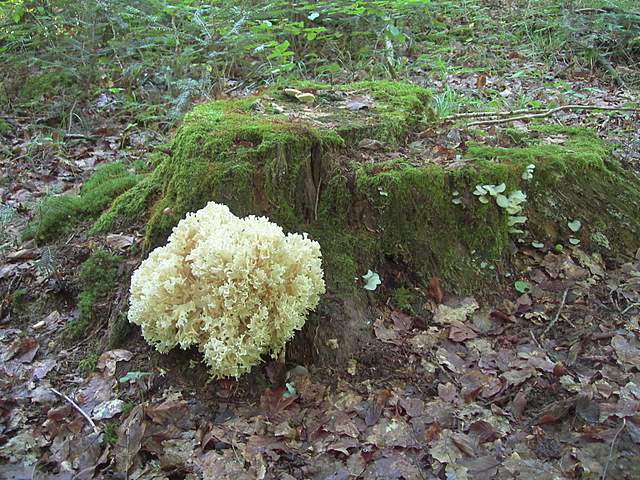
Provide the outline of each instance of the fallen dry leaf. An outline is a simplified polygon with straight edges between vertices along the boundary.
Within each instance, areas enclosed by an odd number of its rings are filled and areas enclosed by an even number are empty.
[[[437,304],[441,304],[443,300],[444,296],[440,283],[440,279],[437,277],[432,277],[429,281],[427,288],[427,292],[430,298]]]
[[[105,352],[101,354],[98,360],[96,367],[99,370],[103,370],[105,374],[112,376],[115,374],[117,362],[124,361],[129,361],[133,356],[132,352],[122,349],[117,349]]]
[[[133,464],[134,460],[140,449],[146,426],[143,421],[144,417],[144,410],[142,405],[137,405],[131,412],[118,431],[118,439],[114,449],[116,464],[119,471],[123,472],[127,472]]]

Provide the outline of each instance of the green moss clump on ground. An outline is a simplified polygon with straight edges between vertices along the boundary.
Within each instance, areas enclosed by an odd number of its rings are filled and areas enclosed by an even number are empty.
[[[109,208],[105,211],[100,216],[93,226],[90,233],[94,234],[112,231],[113,229],[129,225],[139,218],[149,206],[150,201],[156,194],[160,192],[159,183],[155,174],[151,174],[144,177],[123,194],[116,198]]]
[[[46,198],[40,206],[35,217],[26,227],[22,234],[25,239],[34,238],[42,242],[52,241],[61,236],[70,232],[73,227],[86,220],[95,219],[101,212],[110,207],[115,198],[119,196],[136,185],[141,177],[136,175],[131,175],[122,163],[116,162],[99,167],[81,188],[78,195],[66,194]]]
[[[224,100],[198,105],[186,118],[176,134],[167,156],[154,163],[155,170],[120,198],[100,218],[93,229],[104,232],[121,222],[150,212],[146,232],[146,249],[160,245],[181,218],[213,201],[227,204],[236,215],[265,215],[289,231],[305,231],[321,243],[328,288],[345,296],[362,287],[361,275],[370,270],[400,269],[411,273],[417,284],[437,274],[455,291],[475,290],[483,280],[481,261],[501,261],[517,239],[510,233],[509,214],[493,200],[483,205],[472,193],[477,185],[505,183],[507,193],[522,189],[528,196],[524,212],[532,239],[562,240],[567,219],[583,219],[582,243],[588,246],[595,229],[611,243],[612,251],[631,251],[640,235],[640,182],[622,173],[619,165],[610,159],[608,147],[592,133],[584,130],[539,126],[527,134],[517,134],[518,147],[502,148],[471,145],[460,167],[450,168],[437,164],[379,155],[368,161],[358,161],[355,151],[361,138],[381,139],[388,148],[402,143],[431,116],[429,92],[405,83],[367,82],[333,87],[307,83],[293,85],[302,90],[314,92],[317,101],[312,108],[296,103],[278,90],[268,91],[261,97]],[[355,98],[368,99],[371,108],[350,111],[347,103]],[[534,178],[527,182],[521,176],[528,164],[536,165]],[[556,137],[551,145],[544,142],[549,136]]]
[[[93,322],[96,302],[104,298],[113,290],[117,279],[118,267],[121,261],[120,257],[114,255],[103,249],[98,249],[80,266],[79,279],[81,287],[78,299],[79,318],[69,323],[65,330],[65,336],[70,339],[75,339],[84,335]]]

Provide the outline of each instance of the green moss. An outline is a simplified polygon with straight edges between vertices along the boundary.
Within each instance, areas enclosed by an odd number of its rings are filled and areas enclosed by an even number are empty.
[[[25,239],[33,238],[43,242],[51,241],[70,232],[73,227],[86,220],[95,219],[99,214],[110,206],[115,198],[135,186],[141,177],[129,173],[122,163],[116,162],[99,167],[91,177],[83,185],[78,195],[66,194],[46,198],[39,207],[35,217],[27,226],[22,234]]]
[[[132,411],[135,406],[132,402],[128,401],[125,401],[122,407],[122,413],[123,417],[125,417]]]
[[[332,109],[323,116],[324,123],[331,122],[336,124],[336,132],[351,144],[354,145],[364,138],[373,138],[392,148],[403,142],[410,133],[420,124],[425,124],[435,118],[431,105],[431,94],[428,90],[406,82],[376,81],[365,81],[340,85],[329,85],[315,82],[303,81],[286,85],[314,93],[317,97],[317,103],[319,107],[330,105]],[[372,108],[350,112],[339,103],[354,97],[371,97]],[[282,92],[282,87],[268,92],[284,100],[288,99]]]
[[[536,165],[533,181],[523,185],[527,193],[526,213],[530,219],[529,224],[533,237],[554,243],[569,236],[565,223],[580,218],[584,227],[580,232],[584,246],[602,249],[602,242],[591,242],[590,235],[597,231],[596,239],[606,238],[615,239],[616,248],[611,250],[622,252],[637,248],[640,229],[640,193],[638,189],[638,179],[624,170],[611,156],[610,148],[594,133],[585,129],[554,126],[532,126],[533,135],[522,139],[523,147],[499,148],[476,145],[469,148],[468,155],[473,162],[490,162],[505,170],[511,170],[511,178],[515,178],[529,164]],[[557,144],[544,144],[545,139],[550,136],[563,143]]]
[[[97,249],[81,266],[79,274],[79,279],[84,291],[93,291],[98,298],[110,292],[114,285],[117,277],[117,268],[121,260],[120,257],[114,255],[102,249]]]
[[[117,278],[118,269],[121,259],[105,250],[98,249],[81,265],[79,275],[81,290],[78,296],[78,305],[79,315],[77,319],[69,323],[65,330],[65,337],[75,339],[81,337],[93,323],[95,315],[95,303],[106,297],[114,288]]]
[[[159,183],[155,174],[149,174],[136,183],[133,187],[115,199],[107,210],[102,213],[91,229],[91,234],[104,233],[129,225],[141,218],[150,205],[150,201],[159,191]]]

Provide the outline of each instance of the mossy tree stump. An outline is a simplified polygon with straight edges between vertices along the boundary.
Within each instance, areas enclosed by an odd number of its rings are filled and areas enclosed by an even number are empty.
[[[583,226],[577,235],[584,246],[612,253],[629,252],[638,247],[640,228],[640,183],[610,158],[610,149],[591,132],[574,128],[532,127],[527,135],[514,132],[510,149],[471,145],[456,166],[445,166],[416,156],[360,155],[358,145],[379,143],[387,153],[404,144],[431,118],[429,92],[405,83],[368,82],[337,86],[303,84],[296,87],[315,96],[314,105],[303,104],[275,89],[258,96],[217,101],[199,105],[186,117],[167,152],[157,155],[154,171],[119,198],[97,221],[93,231],[112,231],[138,218],[147,218],[146,243],[148,249],[163,243],[172,229],[187,212],[199,210],[209,201],[224,203],[237,215],[265,215],[288,231],[306,232],[321,244],[329,292],[318,315],[311,319],[300,338],[311,340],[314,345],[294,343],[294,350],[311,352],[315,361],[338,357],[341,362],[366,341],[371,329],[361,277],[369,269],[383,273],[383,289],[395,286],[390,272],[401,270],[417,286],[437,275],[456,291],[471,290],[482,281],[481,263],[504,260],[519,237],[512,235],[509,214],[492,200],[482,204],[473,193],[477,185],[506,185],[506,192],[521,190],[528,196],[524,206],[526,241],[536,240],[551,245],[567,235],[567,222],[580,218]],[[337,351],[327,350],[319,339],[336,338],[340,347]],[[529,165],[535,165],[534,177],[527,182],[522,175]],[[548,137],[561,137],[561,141],[546,143]]]

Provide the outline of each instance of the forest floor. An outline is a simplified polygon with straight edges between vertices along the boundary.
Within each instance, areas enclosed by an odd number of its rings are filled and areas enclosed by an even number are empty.
[[[111,309],[107,304],[98,325],[81,341],[67,344],[57,335],[66,323],[78,317],[73,276],[94,246],[103,245],[125,258],[120,286],[110,297],[112,303],[127,302],[126,274],[139,263],[142,225],[133,225],[124,232],[91,238],[83,227],[49,247],[19,240],[19,233],[37,201],[52,191],[75,190],[97,166],[120,159],[135,167],[165,137],[119,119],[116,102],[107,93],[78,108],[92,121],[79,133],[70,127],[57,141],[46,136],[37,117],[15,117],[2,142],[7,155],[0,157],[0,198],[18,214],[0,223],[11,239],[0,257],[0,281],[4,286],[0,312],[0,479],[176,479],[180,478],[245,479],[473,479],[477,478],[582,479],[640,479],[640,250],[622,261],[610,261],[569,244],[561,251],[520,245],[508,271],[501,271],[487,291],[460,298],[435,282],[421,293],[429,298],[425,314],[416,315],[381,302],[370,324],[378,343],[375,354],[384,356],[383,366],[354,359],[347,364],[320,369],[310,365],[287,365],[286,373],[273,364],[257,368],[266,384],[251,379],[204,382],[201,366],[173,371],[178,353],[162,356],[152,351],[136,333],[122,348],[107,349],[102,339]],[[415,76],[413,80],[445,94],[436,97],[438,107],[447,111],[453,98],[525,97],[545,104],[585,103],[603,107],[623,106],[638,98],[638,91],[612,83],[590,70],[556,65],[542,76],[529,76],[519,73],[536,67],[514,52],[512,65],[494,77],[472,73],[450,74],[438,81]],[[546,119],[551,122],[592,128],[613,145],[616,158],[634,175],[640,174],[640,114],[621,111],[563,111]],[[465,150],[465,125],[442,121],[429,132],[429,153],[449,160]],[[506,126],[526,127],[526,120],[477,126],[495,139]]]

